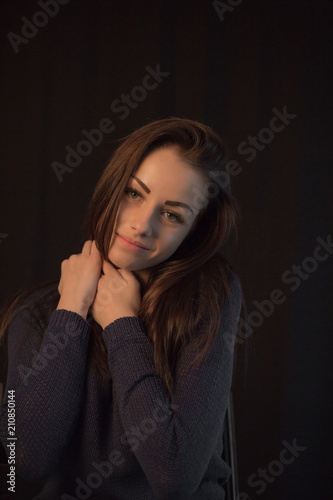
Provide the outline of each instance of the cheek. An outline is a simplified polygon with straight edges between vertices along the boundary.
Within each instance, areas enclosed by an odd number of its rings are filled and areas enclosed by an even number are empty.
[[[117,213],[116,218],[116,228],[118,223],[119,224],[122,220],[126,214],[127,204],[126,206],[125,200],[122,200],[120,203]]]

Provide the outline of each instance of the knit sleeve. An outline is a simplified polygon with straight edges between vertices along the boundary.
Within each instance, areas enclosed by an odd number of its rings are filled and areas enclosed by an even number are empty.
[[[137,318],[127,317],[118,319],[106,327],[104,334],[108,349],[109,368],[115,385],[115,392],[126,437],[152,488],[157,499],[162,500],[171,498],[184,500],[195,493],[201,482],[222,431],[231,388],[233,368],[233,333],[236,329],[241,308],[241,290],[238,278],[234,276],[230,284],[231,298],[225,300],[219,334],[209,355],[199,367],[189,366],[195,354],[189,345],[182,353],[177,364],[174,388],[170,399],[163,381],[156,373],[151,343]]]
[[[64,310],[53,310],[48,322],[31,304],[15,315],[8,329],[8,376],[0,416],[0,438],[8,454],[8,405],[8,396],[14,394],[15,408],[15,438],[16,470],[22,476],[31,480],[39,480],[48,476],[57,466],[75,428],[83,393],[86,368],[87,349],[90,327],[86,321],[76,313]]]

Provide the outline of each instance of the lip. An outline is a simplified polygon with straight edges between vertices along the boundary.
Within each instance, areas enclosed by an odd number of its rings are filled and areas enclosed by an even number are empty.
[[[124,246],[133,250],[142,251],[146,251],[150,250],[148,248],[143,246],[138,242],[133,242],[135,241],[128,238],[126,238],[116,233],[118,237]]]

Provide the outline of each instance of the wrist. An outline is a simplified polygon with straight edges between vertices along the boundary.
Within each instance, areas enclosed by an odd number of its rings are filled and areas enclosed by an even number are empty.
[[[57,310],[62,309],[76,313],[83,317],[86,320],[88,312],[88,308],[83,305],[81,303],[61,297],[57,306]]]

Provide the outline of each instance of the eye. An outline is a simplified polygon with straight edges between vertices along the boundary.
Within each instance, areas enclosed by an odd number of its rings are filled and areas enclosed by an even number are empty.
[[[125,192],[131,199],[136,200],[141,197],[141,194],[136,190],[130,187],[129,187],[125,189]]]
[[[170,217],[166,217],[168,221],[175,222],[181,224],[185,223],[184,222],[184,219],[179,215],[173,212],[167,211],[163,212],[168,215],[170,215]]]
[[[166,214],[165,220],[166,219],[173,223],[183,224],[185,221],[182,216],[174,212],[170,211],[164,211],[161,213]],[[131,187],[127,187],[124,192],[129,198],[135,201],[139,200],[142,196],[140,192],[139,192],[135,189]]]

